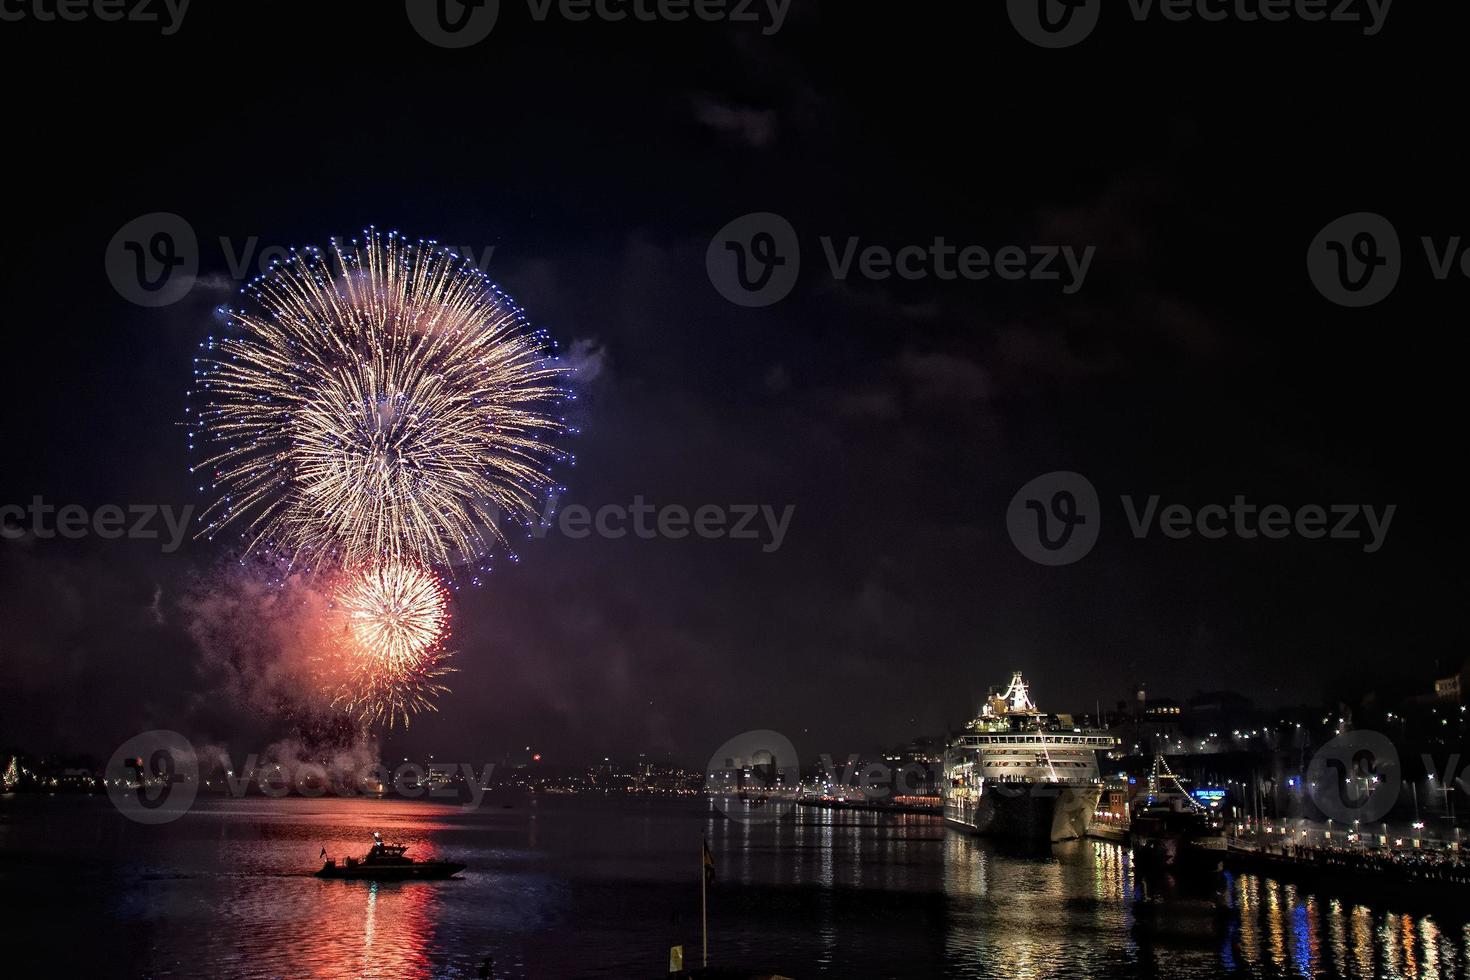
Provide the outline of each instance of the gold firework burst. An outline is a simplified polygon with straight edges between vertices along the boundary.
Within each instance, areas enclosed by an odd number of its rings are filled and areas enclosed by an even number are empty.
[[[239,335],[209,341],[198,368],[198,399],[191,433],[203,440],[206,458],[193,469],[206,475],[215,498],[203,516],[205,537],[233,524],[243,529],[246,551],[270,549],[292,561],[359,569],[377,563],[409,562],[443,569],[481,564],[504,539],[501,522],[528,524],[537,518],[537,502],[556,489],[550,468],[568,457],[554,444],[568,429],[559,414],[567,372],[544,333],[530,329],[523,312],[476,267],[431,244],[370,232],[360,244],[296,252],[285,264],[246,287],[251,309],[223,311]]]

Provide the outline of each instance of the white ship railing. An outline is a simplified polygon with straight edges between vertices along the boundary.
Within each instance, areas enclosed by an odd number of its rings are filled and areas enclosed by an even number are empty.
[[[955,742],[962,747],[975,747],[985,745],[1047,745],[1064,746],[1069,745],[1088,746],[1096,748],[1111,748],[1119,744],[1118,740],[1111,736],[1106,736],[1031,734],[995,734],[991,735],[962,735]]]

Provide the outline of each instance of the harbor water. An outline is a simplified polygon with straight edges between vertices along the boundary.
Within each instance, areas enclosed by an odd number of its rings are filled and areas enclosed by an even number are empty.
[[[710,961],[794,977],[1104,978],[1234,976],[1450,977],[1470,974],[1470,927],[1459,909],[1430,914],[1334,898],[1258,875],[1224,876],[1216,882],[1146,881],[1119,844],[1086,841],[1021,852],[945,828],[938,816],[803,809],[771,823],[729,820],[704,799],[584,796],[488,798],[479,809],[386,799],[200,799],[180,820],[155,826],[134,823],[100,797],[11,796],[0,800],[0,884],[7,898],[5,959],[11,975],[73,977],[473,977],[487,955],[498,977],[656,977],[665,974],[670,946],[682,944],[692,966],[700,955],[700,841],[707,836],[717,871],[709,896]],[[464,862],[469,869],[447,882],[379,883],[317,880],[321,850],[338,859],[365,851],[374,830],[409,847],[411,856]]]

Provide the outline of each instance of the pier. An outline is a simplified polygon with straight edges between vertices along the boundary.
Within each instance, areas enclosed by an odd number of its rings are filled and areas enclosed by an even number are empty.
[[[1331,831],[1302,828],[1292,832],[1273,828],[1267,832],[1229,838],[1225,859],[1226,868],[1234,872],[1263,874],[1345,896],[1383,900],[1410,906],[1457,904],[1470,897],[1470,859],[1456,842],[1429,841],[1399,837],[1381,836],[1371,842],[1360,839],[1332,841]]]

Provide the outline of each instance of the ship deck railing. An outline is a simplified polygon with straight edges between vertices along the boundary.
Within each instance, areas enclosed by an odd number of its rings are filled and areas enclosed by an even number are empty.
[[[966,734],[958,737],[955,742],[962,746],[1001,745],[1071,745],[1098,748],[1112,748],[1119,744],[1117,739],[1109,735],[1088,735],[1041,732],[1037,733],[1000,733]]]

